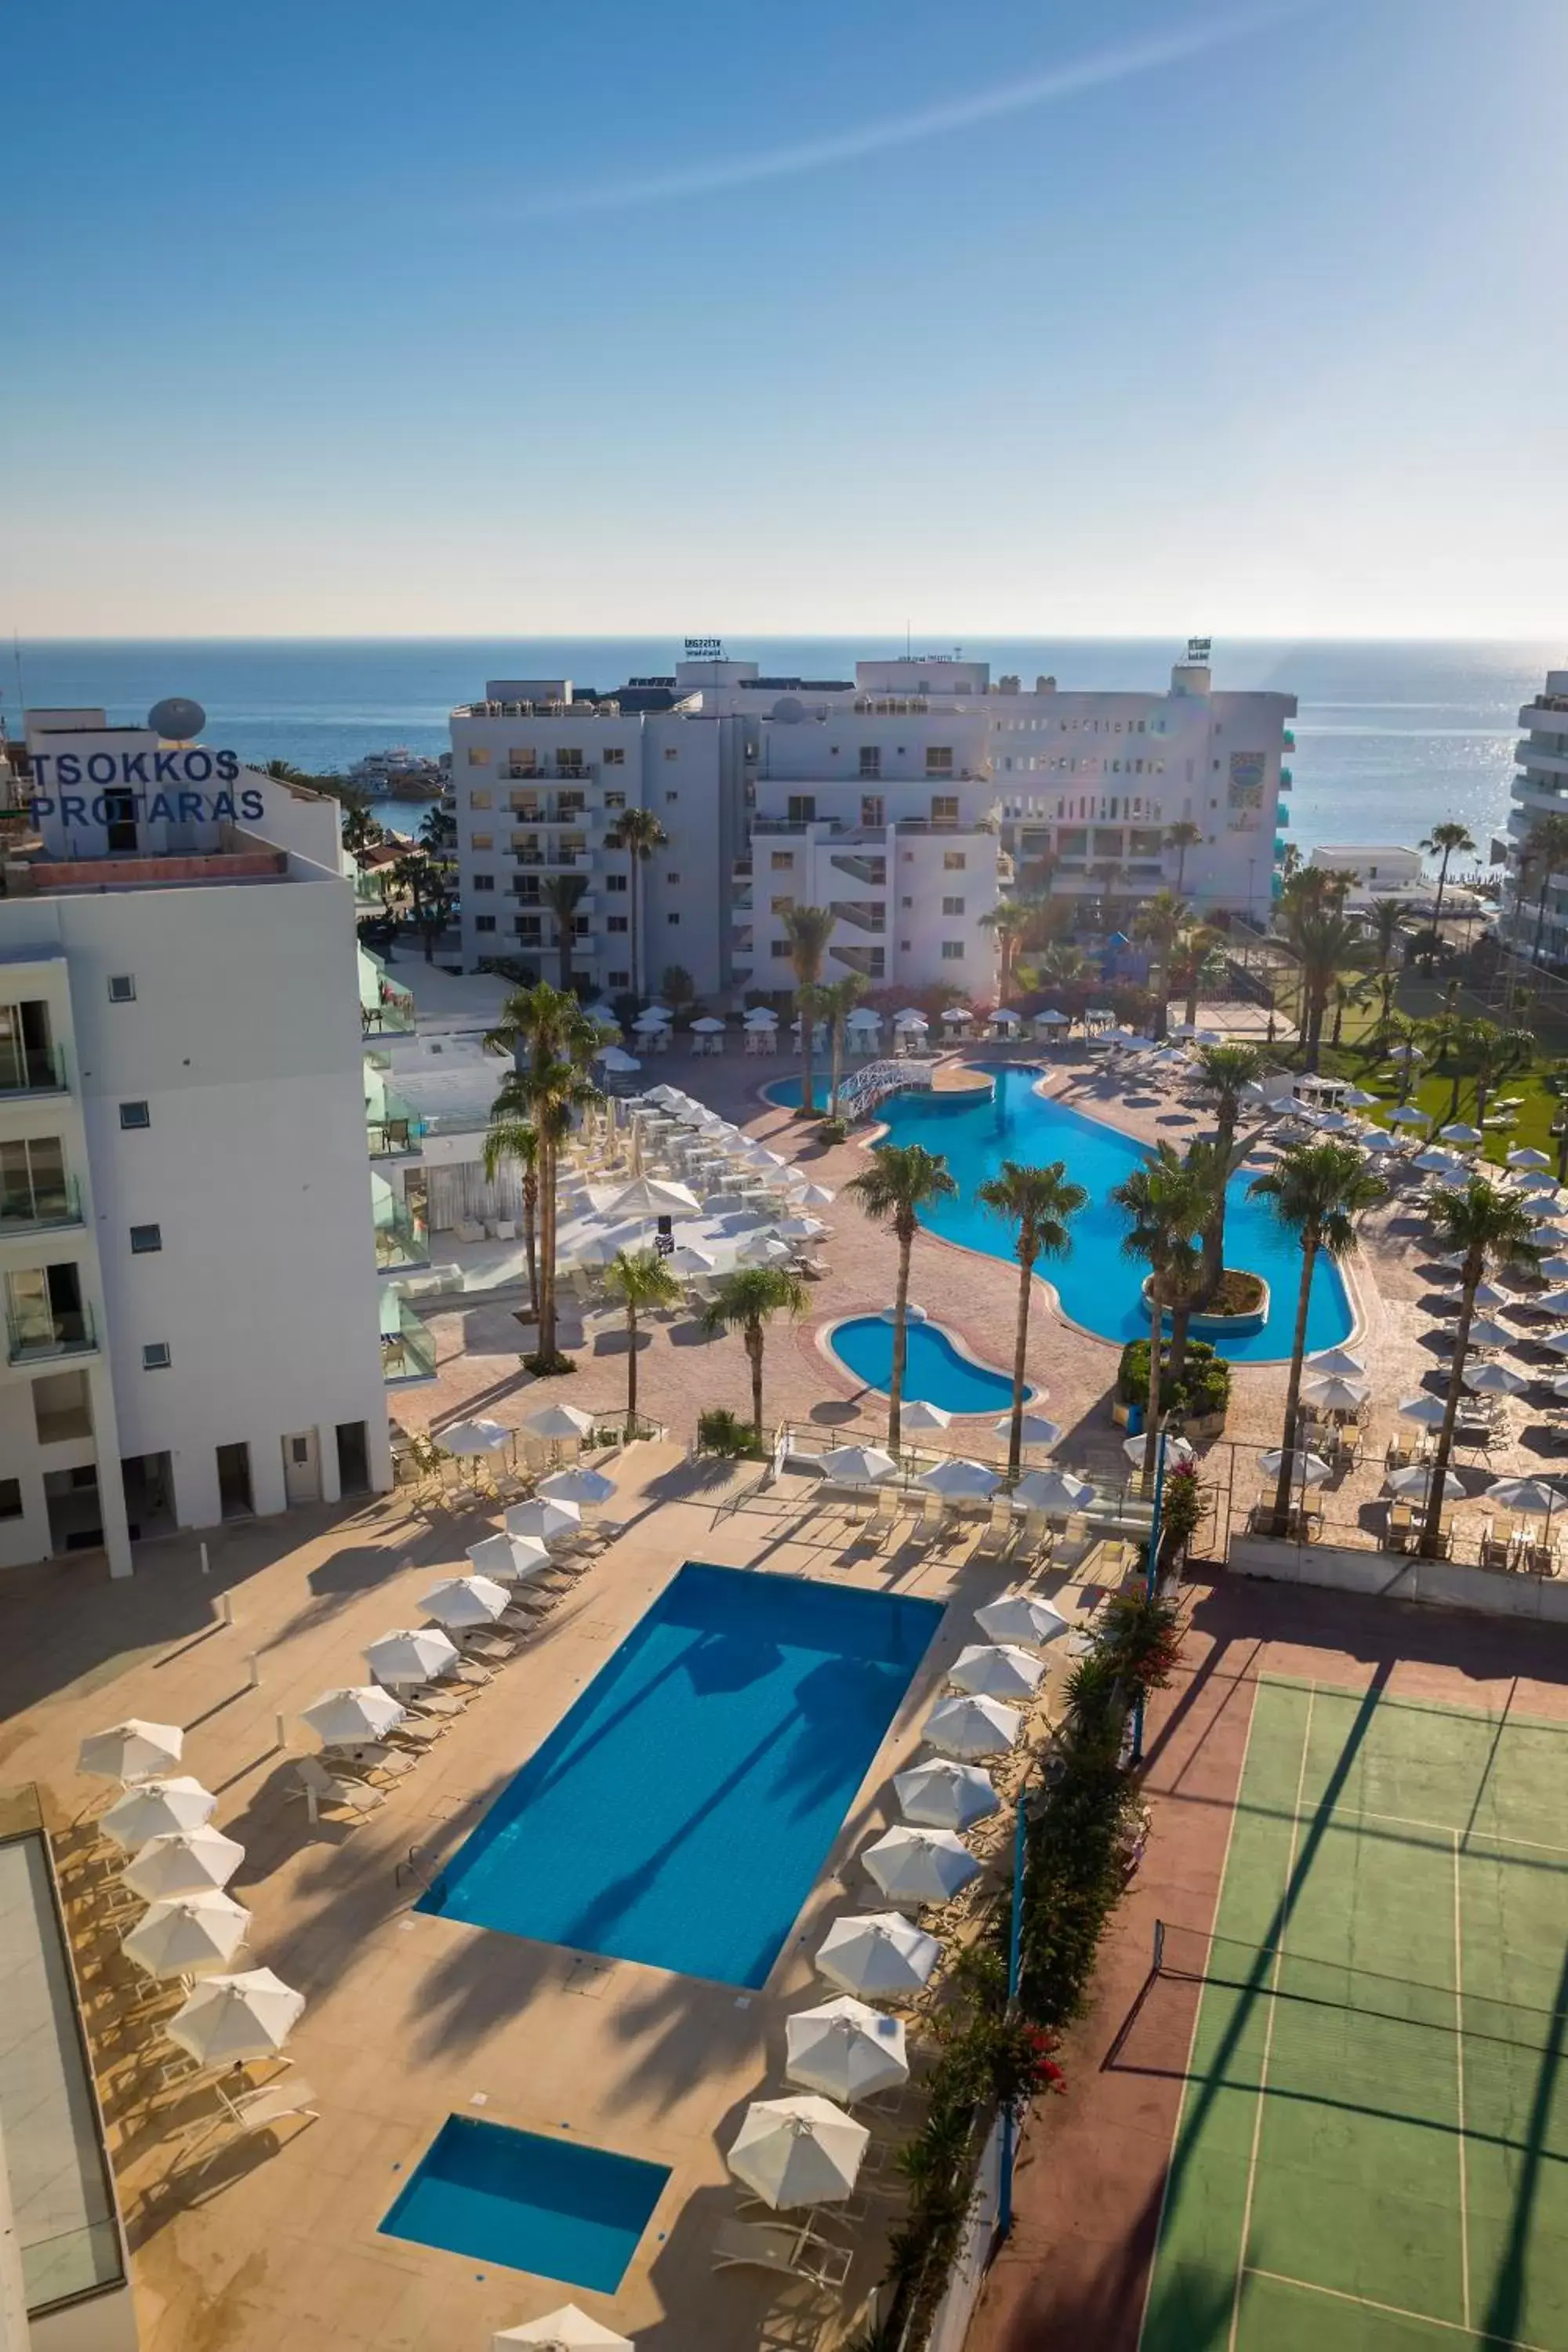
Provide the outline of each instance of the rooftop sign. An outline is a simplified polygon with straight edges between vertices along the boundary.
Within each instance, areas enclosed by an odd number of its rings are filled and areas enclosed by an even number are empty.
[[[694,661],[719,661],[724,658],[721,638],[712,636],[705,637],[687,636],[684,640],[685,659]]]

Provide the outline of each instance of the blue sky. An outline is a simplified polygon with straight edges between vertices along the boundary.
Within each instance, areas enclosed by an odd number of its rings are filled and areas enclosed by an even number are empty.
[[[1568,308],[1561,259],[1568,202],[1568,7],[1553,0],[1336,0],[1293,7],[1144,0],[860,0],[524,6],[516,0],[275,0],[238,12],[185,0],[66,0],[13,13],[7,32],[10,362],[0,383],[0,625],[25,635],[887,631],[1447,635],[1568,635]]]

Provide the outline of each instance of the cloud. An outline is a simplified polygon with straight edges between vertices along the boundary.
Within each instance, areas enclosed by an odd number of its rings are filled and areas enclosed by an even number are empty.
[[[1052,103],[1150,73],[1245,38],[1300,11],[1286,5],[1226,17],[1142,41],[1118,45],[1033,76],[1001,84],[961,99],[813,140],[630,180],[566,187],[524,200],[508,212],[510,218],[533,219],[580,215],[688,198],[776,179],[799,176]]]

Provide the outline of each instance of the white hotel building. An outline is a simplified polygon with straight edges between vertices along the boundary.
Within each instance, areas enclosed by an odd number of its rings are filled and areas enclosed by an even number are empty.
[[[228,753],[163,742],[152,730],[108,726],[100,709],[29,711],[26,730],[36,835],[13,826],[0,899],[0,1257],[6,1339],[0,1365],[0,1568],[101,1543],[114,1574],[130,1573],[136,1539],[389,1484],[390,1464],[355,971],[353,885],[343,870],[337,803],[244,768]]]
[[[555,977],[555,926],[540,896],[549,873],[581,872],[591,886],[574,912],[574,972],[596,990],[655,989],[666,966],[680,964],[710,1002],[791,985],[780,918],[793,903],[832,907],[839,919],[826,956],[827,977],[857,970],[875,985],[914,988],[949,982],[977,1001],[995,989],[995,940],[984,919],[1035,859],[1049,858],[1055,895],[1141,897],[1176,883],[1201,908],[1268,916],[1289,818],[1291,695],[1214,690],[1205,648],[1194,647],[1164,692],[1075,692],[991,675],[988,663],[942,657],[858,662],[854,681],[764,677],[755,663],[700,657],[601,698],[580,695],[566,678],[490,680],[484,701],[455,711],[451,727],[466,969],[505,958]],[[634,978],[629,956],[629,859],[606,845],[618,812],[629,804],[653,809],[670,839],[645,867],[641,970]],[[1202,836],[1184,855],[1165,844],[1168,829],[1186,819]]]
[[[1513,780],[1508,828],[1510,892],[1515,902],[1518,919],[1506,925],[1514,944],[1528,956],[1533,943],[1542,878],[1538,874],[1522,877],[1522,907],[1518,904],[1521,894],[1521,856],[1534,827],[1543,816],[1568,815],[1568,668],[1547,674],[1544,689],[1519,712],[1522,736],[1516,748],[1517,772]],[[1541,949],[1542,961],[1554,965],[1568,961],[1568,871],[1552,875],[1547,891]]]

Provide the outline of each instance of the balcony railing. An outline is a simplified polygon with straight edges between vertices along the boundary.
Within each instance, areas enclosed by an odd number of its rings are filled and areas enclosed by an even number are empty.
[[[8,1360],[13,1366],[92,1352],[98,1346],[91,1308],[85,1305],[77,1310],[57,1311],[43,1307],[20,1311],[8,1307],[6,1318]]]
[[[380,1107],[367,1109],[366,1119],[368,1150],[371,1157],[393,1159],[417,1156],[425,1131],[423,1119],[405,1099],[389,1089],[384,1091]]]
[[[513,765],[502,768],[500,772],[503,780],[512,782],[531,782],[542,785],[559,781],[590,780],[596,772],[592,763],[559,762],[552,766],[539,765],[531,767]]]
[[[0,1195],[0,1240],[41,1231],[79,1226],[82,1222],[79,1183],[69,1177],[56,1186],[35,1185],[29,1195]]]
[[[404,1202],[395,1201],[376,1206],[374,1219],[375,1249],[378,1269],[383,1272],[403,1271],[429,1265],[428,1234],[425,1221],[412,1213]]]
[[[437,1368],[435,1341],[425,1325],[399,1299],[397,1328],[383,1331],[381,1342],[384,1383],[389,1386],[435,1379]]]
[[[0,1045],[0,1097],[61,1093],[69,1090],[63,1046],[25,1046],[13,1042]]]

